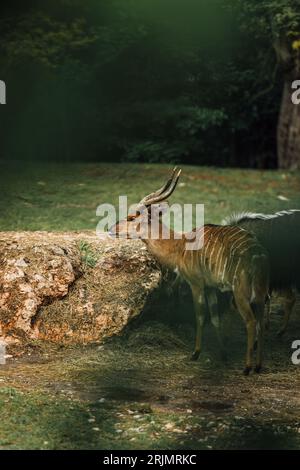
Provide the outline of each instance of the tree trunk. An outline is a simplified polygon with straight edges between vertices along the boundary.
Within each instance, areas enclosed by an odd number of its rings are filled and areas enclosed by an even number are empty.
[[[300,105],[294,104],[291,99],[292,92],[294,91],[291,86],[291,80],[287,80],[285,81],[280,112],[277,132],[278,160],[278,167],[282,169],[300,169]]]

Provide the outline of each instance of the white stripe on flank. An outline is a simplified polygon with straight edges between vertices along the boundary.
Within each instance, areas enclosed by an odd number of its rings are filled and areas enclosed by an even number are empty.
[[[220,261],[220,258],[222,253],[223,245],[222,240],[220,240],[220,236],[218,239],[219,247],[216,257],[216,262],[214,267],[215,269],[215,274],[217,274],[217,268]]]
[[[208,248],[209,245],[211,240],[211,236],[210,235],[207,241],[207,243],[205,243],[204,254],[204,267],[206,263],[206,256]]]
[[[212,269],[213,256],[215,248],[215,247],[218,242],[218,240],[219,239],[215,238],[213,247],[212,248],[212,249],[209,260],[209,268],[211,272]]]
[[[237,265],[234,272],[232,283],[234,284],[236,280],[237,276],[237,271],[239,267],[241,260],[241,258],[239,258]]]
[[[226,246],[227,245],[223,244],[221,250],[221,254],[219,264],[216,268],[216,276],[219,278],[222,267],[222,262],[226,260],[223,260],[223,255],[226,248]]]
[[[233,243],[230,249],[231,253],[232,252],[234,248],[235,248],[237,244],[243,240],[248,240],[249,238],[247,232],[246,234],[242,233],[243,234],[238,234],[240,235]]]
[[[205,252],[207,247],[206,243],[206,239],[205,228],[203,230],[203,246],[201,252],[201,261],[202,265],[204,265],[205,259]]]
[[[253,242],[253,243],[247,246],[240,254],[240,256],[244,254],[246,252],[253,248],[257,247],[257,243]],[[251,257],[256,256],[258,255],[255,254]]]
[[[246,237],[245,239],[244,234],[242,234],[242,237],[239,237],[235,240],[230,248],[229,252],[229,256],[228,254],[232,264],[232,262],[234,258],[234,254],[236,250],[235,249],[236,245],[240,242],[246,240]],[[231,269],[231,266],[230,267]]]
[[[232,263],[234,262],[235,258],[235,254],[241,247],[245,242],[249,242],[249,238],[247,233],[246,236],[239,237],[233,245],[230,250],[230,264],[228,268],[229,273],[232,268]],[[249,245],[243,250],[243,253],[247,251],[249,249]],[[239,257],[241,257],[242,253],[241,254],[240,252]],[[238,244],[235,243],[238,242]]]
[[[240,234],[241,230],[239,228],[238,230],[234,230],[232,234],[228,237],[227,242],[228,242],[238,234],[236,233]],[[235,227],[234,227],[235,229],[237,228]]]
[[[247,237],[246,239],[244,238],[241,242],[240,244],[236,245],[235,250],[234,248],[234,253],[240,249],[242,245],[246,242],[249,242],[249,240]],[[250,245],[249,244],[246,248],[247,251],[248,247],[250,248]]]
[[[217,268],[219,261],[221,252],[222,252],[223,245],[221,243],[219,246],[219,250],[217,254],[215,266],[215,274],[217,274]]]
[[[225,262],[223,271],[222,276],[222,282],[224,282],[224,277],[227,264],[228,260],[228,257],[226,257],[226,261]]]
[[[234,263],[236,256],[236,254],[238,254],[240,258],[240,254],[241,246],[243,246],[244,243],[248,241],[249,240],[244,240],[240,241],[239,245],[236,246],[234,250],[230,252],[230,255]],[[246,252],[248,248],[248,246],[247,245],[246,248]]]
[[[203,263],[205,268],[206,266],[206,258],[207,252],[208,252],[208,256],[210,259],[209,251],[208,251],[208,247],[212,239],[214,239],[214,238],[210,232],[209,237],[207,243],[205,245],[203,256],[204,256]]]

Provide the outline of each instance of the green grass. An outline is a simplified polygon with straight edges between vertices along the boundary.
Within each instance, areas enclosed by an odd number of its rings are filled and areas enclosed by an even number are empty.
[[[176,449],[179,445],[178,439],[174,439],[173,429],[180,429],[184,434],[184,420],[181,413],[176,413],[172,411],[166,415],[155,412],[148,403],[121,403],[115,400],[111,402],[91,401],[87,402],[63,397],[59,394],[55,397],[40,391],[24,392],[14,388],[2,388],[0,392],[0,410],[2,418],[0,425],[0,449],[120,449],[150,448],[154,445],[152,433],[156,434],[155,447],[162,449],[167,448]],[[169,432],[163,434],[162,428],[169,424]]]
[[[164,182],[170,170],[170,165],[86,164],[13,166],[1,163],[0,171],[1,199],[0,204],[0,230],[53,230],[58,231],[81,230],[94,230],[99,220],[96,215],[96,207],[102,203],[118,204],[118,195],[128,195],[129,204],[137,202],[147,193],[151,192]],[[277,171],[264,171],[219,169],[200,167],[183,166],[183,171],[178,188],[172,197],[170,202],[189,203],[205,203],[205,222],[210,223],[220,223],[223,217],[234,211],[249,210],[257,212],[269,212],[300,207],[300,173]]]
[[[81,255],[81,260],[84,265],[91,268],[95,267],[95,266],[97,262],[97,257],[92,248],[86,241],[80,239],[79,244],[79,248]]]

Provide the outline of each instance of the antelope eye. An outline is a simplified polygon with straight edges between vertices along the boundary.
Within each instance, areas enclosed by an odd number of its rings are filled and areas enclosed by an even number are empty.
[[[134,216],[130,215],[127,217],[127,221],[132,221],[136,218]]]

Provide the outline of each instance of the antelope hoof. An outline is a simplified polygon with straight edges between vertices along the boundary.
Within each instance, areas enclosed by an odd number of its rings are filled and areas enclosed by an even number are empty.
[[[256,373],[260,373],[262,368],[262,366],[263,365],[260,364],[256,365],[255,370]]]
[[[248,376],[250,372],[252,369],[252,367],[250,366],[246,366],[243,372],[245,376]]]
[[[191,357],[192,362],[193,361],[195,361],[199,358],[200,354],[200,351],[194,351]]]

